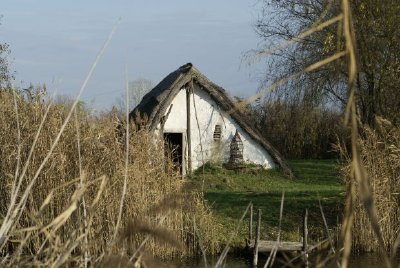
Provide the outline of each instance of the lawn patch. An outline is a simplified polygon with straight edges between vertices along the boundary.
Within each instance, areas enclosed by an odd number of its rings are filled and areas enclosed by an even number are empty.
[[[226,169],[220,166],[214,166],[207,164],[204,169],[200,168],[190,180],[200,188],[204,179],[205,198],[212,209],[217,219],[224,227],[219,237],[222,242],[226,242],[230,235],[234,230],[237,223],[249,202],[253,203],[255,209],[262,208],[262,239],[276,239],[277,229],[279,218],[279,209],[282,192],[285,191],[285,201],[282,224],[282,239],[291,240],[299,240],[301,235],[301,225],[304,208],[309,208],[309,214],[310,240],[317,240],[325,236],[317,199],[320,198],[328,224],[330,228],[336,227],[343,205],[344,193],[344,186],[339,178],[339,163],[335,160],[296,160],[290,162],[296,178],[292,179],[287,177],[279,170],[260,170],[253,166],[246,167],[238,171]],[[247,234],[247,217],[234,240],[236,246],[244,246],[244,239]]]

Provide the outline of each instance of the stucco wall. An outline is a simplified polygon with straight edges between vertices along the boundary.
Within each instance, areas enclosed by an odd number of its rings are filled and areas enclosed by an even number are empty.
[[[190,110],[191,119],[192,153],[192,165],[193,169],[200,167],[204,163],[209,161],[222,162],[224,163],[229,161],[229,148],[230,142],[237,129],[243,142],[244,148],[243,154],[245,162],[259,164],[267,168],[276,167],[271,157],[265,149],[257,143],[251,139],[247,133],[243,131],[231,117],[219,109],[218,105],[215,102],[207,93],[196,85],[194,92],[190,99],[191,103]],[[164,132],[183,132],[186,138],[186,90],[182,89],[177,95],[172,102],[172,108],[164,127]],[[222,135],[220,141],[214,141],[213,136],[215,128],[217,124],[222,126]]]

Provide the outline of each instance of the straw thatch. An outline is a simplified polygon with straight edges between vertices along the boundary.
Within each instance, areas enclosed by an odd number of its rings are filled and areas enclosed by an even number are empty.
[[[181,89],[187,87],[192,80],[212,98],[219,106],[222,111],[229,112],[234,121],[255,141],[268,151],[276,164],[282,168],[289,176],[293,175],[290,167],[281,154],[266,140],[262,136],[255,128],[246,122],[250,122],[243,113],[236,109],[234,104],[231,99],[227,96],[226,91],[221,87],[213,83],[190,63],[187,63],[171,73],[167,76],[155,87],[147,94],[145,95],[140,103],[130,114],[131,118],[136,119],[138,114],[147,118],[147,123],[150,130],[155,130],[159,124],[163,121],[168,108],[175,97]]]

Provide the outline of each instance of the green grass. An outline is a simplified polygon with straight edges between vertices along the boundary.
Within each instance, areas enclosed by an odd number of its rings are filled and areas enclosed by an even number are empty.
[[[279,170],[261,170],[253,166],[248,166],[239,171],[228,170],[220,166],[205,165],[204,170],[200,168],[190,179],[197,187],[201,187],[204,178],[205,198],[212,209],[221,227],[218,239],[224,244],[234,230],[241,216],[250,202],[254,203],[254,210],[262,209],[262,239],[275,239],[278,229],[280,204],[282,192],[285,192],[285,199],[282,224],[282,239],[295,241],[300,239],[303,213],[305,208],[309,208],[309,219],[310,239],[315,240],[324,238],[324,229],[318,203],[318,196],[320,198],[329,227],[336,227],[342,207],[344,196],[344,187],[339,178],[339,163],[335,160],[295,160],[290,162],[296,178],[292,179],[288,178]],[[244,239],[247,235],[248,225],[248,218],[247,216],[241,227],[238,235],[234,237],[234,246],[243,246]]]

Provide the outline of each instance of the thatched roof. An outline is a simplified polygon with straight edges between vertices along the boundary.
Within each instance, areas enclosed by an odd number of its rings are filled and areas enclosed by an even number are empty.
[[[219,105],[220,109],[226,112],[230,112],[230,115],[237,124],[255,141],[268,151],[275,163],[281,167],[289,176],[292,176],[291,168],[281,154],[266,140],[262,136],[256,129],[247,123],[246,116],[238,110],[234,109],[234,104],[228,96],[223,88],[213,83],[190,63],[187,63],[171,73],[167,76],[147,94],[143,98],[139,105],[130,113],[130,117],[135,119],[137,114],[146,117],[150,130],[155,130],[157,126],[161,121],[166,113],[169,106],[179,91],[192,81],[197,84]]]

